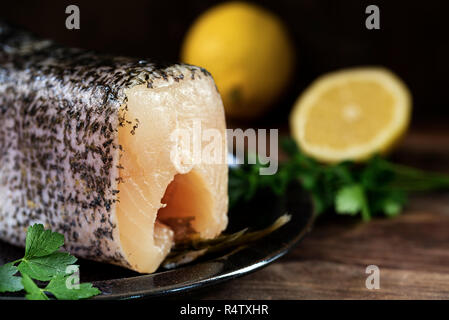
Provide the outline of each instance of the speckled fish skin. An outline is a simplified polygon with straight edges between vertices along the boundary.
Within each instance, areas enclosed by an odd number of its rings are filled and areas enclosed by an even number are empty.
[[[159,66],[144,60],[100,55],[79,49],[63,48],[48,40],[42,40],[0,22],[0,239],[18,245],[24,245],[27,226],[36,223],[43,223],[46,227],[65,235],[66,249],[79,256],[129,267],[117,244],[116,220],[113,213],[117,198],[119,177],[118,171],[120,148],[117,137],[118,127],[128,120],[120,117],[118,108],[126,102],[124,90],[143,83],[150,88],[164,82],[176,82],[211,76],[203,69],[188,65],[176,64],[168,66]]]

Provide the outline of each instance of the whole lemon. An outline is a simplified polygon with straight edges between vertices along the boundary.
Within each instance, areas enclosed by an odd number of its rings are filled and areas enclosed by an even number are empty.
[[[252,4],[237,2],[230,2],[213,7],[201,15],[188,31],[182,48],[181,59],[185,62],[203,67],[209,71],[214,78],[222,97],[226,113],[230,117],[245,119],[257,117],[264,113],[276,100],[287,86],[294,68],[294,49],[285,27],[278,17],[264,9]]]

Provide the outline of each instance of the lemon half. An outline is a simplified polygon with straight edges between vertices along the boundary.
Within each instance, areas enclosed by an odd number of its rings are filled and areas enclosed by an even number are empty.
[[[407,87],[397,76],[387,69],[375,67],[365,67],[344,70],[330,73],[320,77],[307,88],[296,102],[290,117],[290,124],[293,136],[304,152],[323,162],[333,163],[345,160],[362,161],[377,153],[385,153],[391,149],[407,129],[410,120],[411,108],[411,95]]]

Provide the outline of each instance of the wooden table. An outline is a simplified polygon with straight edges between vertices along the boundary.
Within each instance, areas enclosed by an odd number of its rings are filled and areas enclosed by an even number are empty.
[[[449,192],[423,195],[413,195],[404,213],[399,217],[392,219],[380,218],[368,223],[357,222],[340,217],[324,218],[319,220],[310,234],[293,250],[281,259],[265,268],[250,275],[186,295],[185,298],[206,299],[449,299]],[[413,130],[406,138],[394,156],[395,160],[423,168],[449,172],[449,125],[442,127]],[[366,276],[365,268],[372,263],[380,268],[380,289],[368,290],[365,285]]]

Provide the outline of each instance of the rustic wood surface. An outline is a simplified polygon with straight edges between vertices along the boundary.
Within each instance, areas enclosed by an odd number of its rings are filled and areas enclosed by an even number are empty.
[[[449,192],[412,196],[409,204],[402,215],[393,219],[376,219],[369,223],[363,223],[339,217],[320,219],[310,234],[293,250],[278,261],[259,271],[244,277],[188,294],[184,298],[207,299],[449,299]],[[449,172],[449,129],[444,127],[413,131],[406,138],[394,156],[395,160],[432,170]],[[365,286],[366,277],[365,268],[372,263],[380,268],[380,290],[368,290]]]

